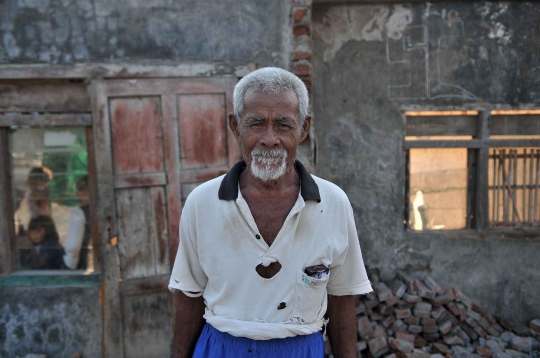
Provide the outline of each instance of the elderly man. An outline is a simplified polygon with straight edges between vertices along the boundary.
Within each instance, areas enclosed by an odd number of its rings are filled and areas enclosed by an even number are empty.
[[[175,294],[177,308],[173,347],[173,357],[279,357],[324,357],[323,331],[325,326],[335,357],[356,357],[356,325],[354,295],[368,293],[372,290],[365,271],[355,226],[352,208],[344,192],[334,184],[309,174],[296,157],[298,145],[307,137],[312,120],[308,113],[308,95],[306,87],[297,76],[277,68],[262,68],[243,78],[236,86],[234,92],[234,113],[229,114],[229,126],[239,141],[244,160],[233,166],[229,173],[201,185],[190,194],[183,209],[180,225],[180,243],[169,286]]]

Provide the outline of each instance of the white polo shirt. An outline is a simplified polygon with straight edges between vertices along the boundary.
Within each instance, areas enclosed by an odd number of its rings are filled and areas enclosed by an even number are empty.
[[[345,193],[334,184],[309,174],[298,160],[295,165],[301,179],[301,189],[295,204],[270,248],[261,236],[250,210],[239,189],[238,179],[246,164],[242,161],[234,166],[229,173],[200,185],[189,195],[183,208],[180,224],[180,242],[169,285],[170,291],[181,290],[192,297],[194,291],[203,296],[206,306],[204,317],[208,323],[218,330],[239,337],[262,340],[310,334],[321,330],[327,306],[327,294],[338,296],[364,294],[372,291],[364,266],[354,221],[353,211]],[[258,264],[266,266],[277,260],[283,267],[275,276],[269,279],[262,278],[256,271]],[[330,267],[330,275],[318,280],[304,274],[305,267],[321,264]]]

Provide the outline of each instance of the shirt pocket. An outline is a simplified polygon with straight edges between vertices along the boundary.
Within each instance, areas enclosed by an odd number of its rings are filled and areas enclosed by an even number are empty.
[[[299,318],[301,323],[311,323],[317,320],[317,317],[321,311],[326,293],[326,288],[329,278],[329,274],[322,278],[318,279],[309,276],[302,271],[299,271],[297,276],[296,289],[296,294],[293,312],[293,319],[298,320]]]

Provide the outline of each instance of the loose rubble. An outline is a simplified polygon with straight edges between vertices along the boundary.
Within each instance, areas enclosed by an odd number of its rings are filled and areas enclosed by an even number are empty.
[[[539,345],[540,335],[540,318],[530,322],[528,327],[524,325],[514,325],[501,318],[496,317],[465,295],[458,287],[437,282],[427,275],[420,274],[412,276],[400,270],[392,281],[379,281],[379,271],[375,269],[367,269],[374,291],[356,298],[356,308],[358,339],[357,347],[358,357],[378,358],[382,357],[397,358],[478,358],[483,357],[503,358],[540,357]],[[327,356],[332,356],[327,342]]]

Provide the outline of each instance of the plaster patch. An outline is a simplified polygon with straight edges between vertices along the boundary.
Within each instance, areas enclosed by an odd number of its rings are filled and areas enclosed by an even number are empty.
[[[18,6],[21,7],[36,9],[41,13],[45,13],[50,4],[50,0],[19,0],[18,2]]]
[[[3,44],[5,49],[7,53],[10,58],[15,58],[20,56],[21,51],[19,47],[17,46],[17,42],[13,35],[8,32],[4,34],[3,39]]]
[[[385,31],[390,31],[400,38],[406,26],[412,22],[412,10],[401,5],[389,6],[336,6],[330,7],[324,15],[322,21],[313,23],[314,36],[325,44],[324,62],[330,62],[343,45],[352,40],[359,41],[384,41],[385,37]]]
[[[496,23],[490,30],[488,37],[492,39],[497,38],[502,38],[505,34],[505,27],[504,25],[500,23]]]
[[[408,25],[412,23],[413,17],[411,8],[406,8],[402,5],[396,5],[393,10],[392,14],[389,18],[386,25],[388,37],[395,39],[399,39],[403,36],[403,32]]]

